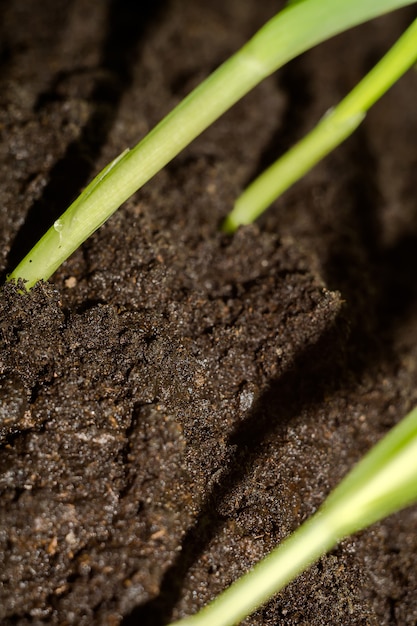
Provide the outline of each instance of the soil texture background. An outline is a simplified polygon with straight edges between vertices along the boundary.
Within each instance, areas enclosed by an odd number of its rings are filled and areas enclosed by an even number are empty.
[[[411,10],[396,13],[344,34],[302,56],[255,89],[132,198],[46,282],[25,295],[9,284],[1,290],[0,307],[0,624],[7,626],[51,625],[160,626],[196,611],[306,520],[357,460],[417,403],[417,149],[417,72],[411,71],[376,105],[359,131],[273,206],[258,223],[225,237],[218,228],[239,193],[252,178],[299,138],[370,69],[412,20]],[[283,5],[269,0],[192,1],[74,0],[3,0],[0,5],[0,260],[3,279],[88,182],[108,162],[139,139]],[[250,625],[415,625],[417,621],[417,509],[412,507],[340,544],[244,623]]]

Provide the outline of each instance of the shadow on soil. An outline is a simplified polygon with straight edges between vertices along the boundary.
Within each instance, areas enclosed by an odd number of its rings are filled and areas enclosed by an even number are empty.
[[[189,570],[202,554],[225,521],[218,511],[218,506],[253,466],[259,453],[259,447],[269,433],[276,431],[278,440],[285,439],[285,432],[288,424],[306,406],[311,406],[322,400],[324,393],[329,394],[335,387],[339,371],[337,363],[344,367],[340,362],[344,332],[343,323],[337,323],[334,327],[323,335],[315,345],[309,347],[299,355],[292,368],[277,380],[271,382],[269,389],[259,400],[249,418],[239,425],[229,439],[229,444],[236,447],[236,452],[227,469],[206,497],[197,520],[184,537],[178,557],[166,572],[162,581],[159,595],[149,602],[134,609],[123,621],[123,626],[162,626],[169,623],[174,608],[180,597],[182,586]]]

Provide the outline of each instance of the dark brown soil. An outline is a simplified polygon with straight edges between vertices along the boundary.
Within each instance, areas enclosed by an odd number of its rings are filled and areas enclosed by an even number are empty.
[[[266,553],[313,512],[356,460],[417,402],[417,176],[417,73],[411,71],[374,109],[359,132],[289,192],[255,225],[226,238],[218,228],[240,190],[256,173],[305,132],[373,65],[410,21],[411,11],[402,11],[345,34],[295,61],[245,98],[133,198],[46,283],[24,296],[9,284],[1,294],[0,411],[0,617],[2,625],[162,625],[198,609]],[[250,36],[278,7],[272,0],[161,1],[5,0],[0,4],[1,266],[4,276],[100,168],[141,137],[194,86]],[[244,623],[252,625],[415,625],[417,621],[417,510],[413,507],[346,541]]]

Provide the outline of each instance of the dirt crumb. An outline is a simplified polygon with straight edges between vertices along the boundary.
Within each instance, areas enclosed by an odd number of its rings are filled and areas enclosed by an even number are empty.
[[[29,294],[9,282],[0,291],[0,623],[5,625],[160,626],[196,611],[261,558],[311,514],[356,461],[416,403],[417,371],[415,160],[414,156],[416,72],[408,74],[375,109],[359,132],[276,203],[257,225],[242,228],[230,238],[218,228],[242,188],[311,126],[356,83],[409,23],[411,11],[401,11],[330,41],[293,62],[246,97],[130,200],[59,269],[48,283],[40,282]],[[277,8],[276,2],[196,2],[180,0],[138,3],[109,1],[96,6],[84,0],[39,3],[5,1],[0,8],[0,165],[0,258],[3,277],[102,166],[140,138],[192,88],[242,44]],[[244,623],[250,625],[412,626],[417,620],[416,510],[412,508],[339,545]]]

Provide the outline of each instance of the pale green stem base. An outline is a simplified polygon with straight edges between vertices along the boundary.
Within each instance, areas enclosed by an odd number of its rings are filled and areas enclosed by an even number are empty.
[[[197,614],[174,623],[170,626],[232,626],[238,623],[264,603],[322,555],[336,544],[337,540],[332,531],[327,527],[324,519],[314,517],[299,528],[296,532],[283,542],[279,548],[257,564],[250,572],[239,579],[210,604],[205,607]]]

